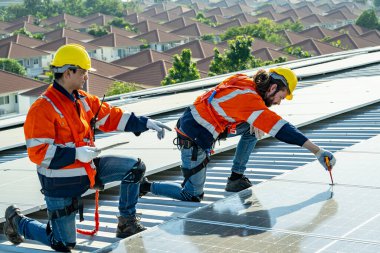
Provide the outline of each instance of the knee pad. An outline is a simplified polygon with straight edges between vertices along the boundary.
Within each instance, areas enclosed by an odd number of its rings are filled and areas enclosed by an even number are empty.
[[[60,241],[58,241],[53,238],[52,237],[51,244],[51,248],[55,250],[55,251],[62,252],[71,252],[71,248],[72,249],[75,247],[76,243],[64,243]]]
[[[138,161],[129,172],[127,172],[122,181],[124,183],[140,183],[145,174],[146,168],[145,164],[139,158]]]

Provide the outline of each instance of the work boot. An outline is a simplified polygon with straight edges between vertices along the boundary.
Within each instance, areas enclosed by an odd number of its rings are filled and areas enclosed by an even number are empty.
[[[248,188],[252,186],[252,184],[248,178],[243,175],[241,178],[234,180],[232,180],[229,178],[226,186],[225,189],[227,192],[238,192]]]
[[[5,218],[6,220],[3,228],[5,236],[6,236],[9,241],[16,245],[21,243],[24,241],[24,237],[20,234],[18,232],[18,225],[22,217],[24,217],[19,208],[18,209],[15,205],[11,205],[6,209],[5,214]]]
[[[152,190],[150,190],[151,188],[151,184],[152,184],[148,179],[147,177],[143,177],[141,181],[140,186],[139,197],[141,197],[145,195]]]
[[[119,238],[125,238],[135,234],[143,231],[147,229],[140,223],[140,217],[136,216],[129,217],[127,218],[119,215],[118,220],[119,220],[116,232],[116,236]]]

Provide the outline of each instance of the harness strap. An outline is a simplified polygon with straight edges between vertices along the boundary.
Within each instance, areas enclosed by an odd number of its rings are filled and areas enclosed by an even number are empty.
[[[205,168],[207,164],[208,164],[210,160],[208,156],[206,156],[206,158],[197,166],[191,169],[186,169],[181,167],[182,172],[183,174],[184,180],[181,185],[183,187],[184,187],[186,183],[189,179],[192,176],[196,174],[204,168]]]

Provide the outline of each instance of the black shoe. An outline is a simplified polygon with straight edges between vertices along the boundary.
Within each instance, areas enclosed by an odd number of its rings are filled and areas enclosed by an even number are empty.
[[[119,215],[118,220],[119,220],[116,232],[116,236],[119,238],[125,238],[135,234],[143,231],[147,229],[140,223],[140,217],[136,216],[134,216],[127,218]]]
[[[230,178],[228,178],[228,181],[226,186],[225,189],[228,192],[238,192],[251,187],[252,185],[252,184],[248,178],[243,175],[241,178],[234,180],[230,180]]]
[[[24,241],[24,237],[20,234],[18,232],[18,226],[19,222],[23,216],[21,213],[20,209],[13,205],[11,205],[6,209],[5,214],[5,219],[6,219],[3,230],[4,230],[4,233],[8,240],[17,245],[18,244],[22,243]]]
[[[151,184],[152,184],[148,179],[147,177],[143,177],[143,179],[141,181],[140,186],[139,197],[141,197],[145,195],[149,192],[150,192]]]

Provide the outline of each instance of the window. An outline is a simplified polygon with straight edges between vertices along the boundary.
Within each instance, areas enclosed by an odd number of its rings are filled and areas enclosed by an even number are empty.
[[[33,64],[38,65],[39,64],[39,60],[40,59],[36,58],[34,59],[33,60]]]
[[[9,96],[2,96],[4,97],[0,97],[0,105],[9,104]]]
[[[18,95],[15,95],[15,102],[17,105],[18,101]]]

